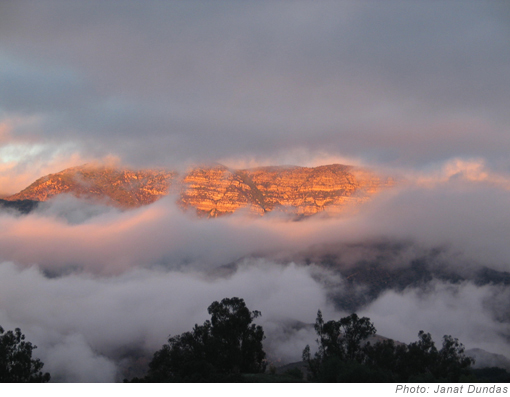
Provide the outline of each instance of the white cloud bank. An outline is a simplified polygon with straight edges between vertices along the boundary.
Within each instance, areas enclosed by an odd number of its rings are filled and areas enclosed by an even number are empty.
[[[131,355],[152,353],[165,343],[168,335],[184,332],[208,318],[206,309],[212,301],[234,296],[244,297],[250,309],[263,311],[259,323],[264,326],[268,337],[265,344],[271,359],[287,361],[299,360],[303,348],[314,341],[313,329],[297,325],[313,323],[318,309],[323,310],[326,319],[339,318],[349,313],[338,312],[328,298],[345,288],[345,281],[339,274],[316,265],[304,265],[302,259],[306,252],[340,251],[349,246],[361,247],[347,251],[342,259],[347,266],[367,260],[392,268],[409,266],[413,259],[430,249],[441,247],[445,253],[436,263],[461,275],[484,266],[500,271],[509,271],[510,191],[500,180],[468,178],[457,172],[448,178],[440,177],[433,183],[405,183],[376,197],[356,212],[337,218],[313,217],[298,223],[277,217],[247,218],[243,214],[207,220],[180,211],[174,203],[176,197],[168,197],[149,206],[124,212],[66,197],[49,202],[30,215],[20,216],[5,213],[0,216],[0,324],[6,329],[18,327],[39,347],[36,352],[57,381],[112,381],[121,379],[123,364]],[[509,318],[505,303],[508,292],[505,286],[477,286],[468,280],[457,285],[432,280],[423,287],[396,292],[388,290],[359,313],[372,319],[381,334],[407,342],[415,339],[419,329],[431,332],[438,344],[443,334],[452,334],[470,347],[481,347],[490,351],[505,352]],[[383,260],[363,245],[382,240],[407,243],[407,249]]]

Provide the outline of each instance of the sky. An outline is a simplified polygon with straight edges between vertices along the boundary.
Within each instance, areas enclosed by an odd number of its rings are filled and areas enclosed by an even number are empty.
[[[313,330],[288,328],[293,322],[312,323],[319,308],[328,320],[346,315],[333,304],[330,293],[345,287],[345,280],[331,269],[299,263],[304,251],[338,245],[344,266],[349,267],[349,254],[360,260],[374,257],[368,248],[353,253],[346,246],[370,247],[376,241],[406,242],[412,248],[389,259],[383,266],[404,268],[423,253],[440,247],[445,253],[439,264],[463,275],[482,267],[509,272],[510,128],[510,5],[504,1],[213,1],[117,1],[21,0],[0,2],[0,195],[14,194],[43,175],[88,162],[101,161],[137,168],[160,167],[182,170],[194,164],[217,162],[234,166],[352,164],[398,176],[404,183],[366,203],[360,211],[333,219],[314,218],[296,224],[275,216],[248,220],[242,215],[202,221],[180,212],[171,196],[147,207],[125,212],[69,197],[56,198],[28,216],[0,213],[0,325],[7,330],[19,326],[38,347],[37,352],[56,381],[118,381],[130,358],[125,349],[147,354],[159,348],[170,334],[181,333],[206,320],[206,308],[213,300],[242,295],[251,310],[260,310],[271,356],[286,361],[298,360],[306,343],[314,344]],[[421,328],[431,332],[438,344],[443,334],[453,334],[467,345],[509,355],[510,317],[505,308],[509,291],[501,286],[479,286],[468,280],[456,285],[433,279],[425,290],[415,287],[385,293],[359,312],[372,318],[379,333],[410,343]],[[223,275],[217,267],[234,264],[236,269]]]
[[[2,164],[23,163],[27,171],[34,160],[40,168],[55,163],[55,167],[110,156],[134,167],[166,166],[173,167],[212,161],[308,165],[333,159],[380,166],[423,168],[454,158],[483,158],[496,168],[508,171],[509,119],[506,103],[510,100],[507,44],[510,34],[510,6],[502,1],[454,1],[444,2],[404,1],[293,1],[187,1],[87,1],[21,1],[0,3],[0,139]]]

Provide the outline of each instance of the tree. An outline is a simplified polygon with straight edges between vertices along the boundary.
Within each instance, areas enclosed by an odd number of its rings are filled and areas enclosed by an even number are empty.
[[[457,339],[445,334],[443,338],[442,348],[438,350],[430,334],[423,331],[419,332],[417,341],[407,345],[388,340],[372,344],[364,341],[370,336],[375,334],[376,329],[367,317],[359,318],[355,313],[336,321],[323,322],[322,312],[318,311],[315,326],[317,336],[318,350],[312,358],[309,345],[303,350],[303,360],[307,362],[311,376],[311,380],[330,382],[429,382],[433,381],[448,382],[458,382],[464,379],[473,379],[470,367],[474,363],[473,359],[465,355],[464,347]]]
[[[38,347],[25,340],[25,337],[17,327],[14,331],[6,331],[0,326],[0,382],[4,383],[39,382],[48,382],[50,379],[50,374],[41,371],[44,364],[38,359],[32,359],[32,350]]]
[[[426,333],[421,329],[418,334],[419,341],[410,343],[405,350],[400,350],[398,359],[399,365],[397,369],[398,372],[403,375],[406,380],[413,380],[420,381],[433,380],[435,377],[435,373],[434,369],[437,364],[439,357],[437,349],[430,333]]]
[[[205,321],[203,325],[195,325],[192,331],[176,336],[170,337],[167,344],[154,354],[153,359],[149,365],[149,372],[145,380],[152,382],[187,381],[192,382],[202,381],[232,380],[237,374],[265,372],[265,353],[262,346],[264,335],[262,327],[252,324],[253,320],[261,315],[259,311],[250,311],[242,298],[224,298],[221,302],[214,301],[207,309],[212,319]]]
[[[474,361],[471,357],[465,357],[464,347],[457,339],[450,336],[443,336],[443,347],[438,351],[430,334],[420,330],[418,336],[419,340],[408,345],[400,344],[396,345],[392,340],[379,342],[372,346],[368,345],[364,348],[365,356],[365,363],[372,368],[385,368],[388,373],[388,380],[395,382],[421,382],[428,381],[457,382],[464,378],[471,376],[470,368]]]
[[[318,345],[318,349],[313,358],[311,357],[310,346],[306,346],[303,352],[303,360],[307,362],[312,376],[315,380],[334,381],[338,380],[338,371],[345,369],[345,363],[355,363],[362,364],[364,357],[363,347],[361,343],[376,332],[375,328],[367,317],[360,318],[354,313],[347,317],[342,318],[338,321],[332,320],[324,323],[321,311],[319,309],[314,327],[318,337],[316,341]]]
[[[262,314],[258,311],[254,311],[250,312],[243,299],[233,297],[230,299],[226,298],[219,302],[214,302],[209,306],[208,311],[211,316],[211,334],[219,348],[218,367],[223,371],[229,373],[256,373],[265,371],[265,353],[262,346],[262,341],[264,337],[263,327],[252,324],[253,320]]]
[[[340,339],[344,347],[345,355],[348,360],[355,360],[359,362],[363,361],[363,354],[361,342],[365,340],[376,333],[376,329],[370,319],[366,317],[359,318],[355,312],[349,316],[341,319],[339,323],[341,332]]]
[[[351,360],[362,359],[358,356],[361,352],[361,342],[376,333],[376,329],[367,317],[360,318],[354,313],[337,321],[332,320],[325,323],[323,319],[321,311],[319,309],[314,327],[319,338],[317,342],[319,346],[317,353],[319,357],[324,358],[332,356],[336,356],[344,360]]]
[[[474,364],[475,360],[473,358],[465,356],[465,349],[462,343],[459,342],[457,338],[453,338],[450,334],[443,337],[443,344],[438,353],[439,357],[439,362],[437,368],[437,373],[442,375],[447,381],[459,381],[460,378],[469,374],[470,367]]]
[[[374,344],[367,344],[364,349],[365,357],[364,364],[373,369],[382,369],[386,372],[386,377],[385,381],[392,382],[397,382],[399,379],[397,373],[401,363],[400,358],[407,348],[404,344],[395,345],[394,341],[390,339],[381,341]]]

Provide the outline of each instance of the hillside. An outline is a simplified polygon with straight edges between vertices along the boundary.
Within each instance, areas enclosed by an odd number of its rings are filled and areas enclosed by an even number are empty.
[[[60,172],[42,177],[20,192],[4,199],[8,201],[26,200],[39,201],[46,201],[58,195],[66,193],[79,197],[98,200],[124,208],[133,208],[152,203],[161,197],[167,194],[172,179],[176,174],[172,172],[160,170],[143,170],[135,171],[104,166],[85,165],[66,169]]]

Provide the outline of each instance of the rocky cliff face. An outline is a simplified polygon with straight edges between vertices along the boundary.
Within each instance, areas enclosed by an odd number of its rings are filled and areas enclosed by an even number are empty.
[[[231,170],[221,166],[206,169],[202,168],[193,170],[183,178],[184,188],[181,194],[181,205],[187,208],[194,207],[198,213],[212,217],[233,212],[246,206],[253,213],[261,214],[277,210],[304,216],[308,216],[324,211],[332,214],[342,212],[348,204],[363,202],[382,188],[392,185],[392,180],[383,179],[370,172],[352,167],[336,164],[312,168],[302,167],[265,167],[241,170]]]
[[[382,178],[369,171],[349,166],[335,164],[313,168],[301,167],[264,167],[240,170],[230,169],[221,165],[197,168],[181,176],[174,172],[161,170],[142,170],[136,171],[99,166],[88,165],[70,168],[41,178],[19,193],[9,197],[5,200],[33,200],[44,201],[59,194],[68,193],[81,197],[96,199],[109,202],[123,208],[132,208],[151,203],[167,194],[171,188],[180,194],[178,203],[182,208],[195,211],[200,215],[211,217],[232,213],[245,207],[250,213],[262,215],[272,211],[281,211],[299,216],[308,216],[324,211],[331,214],[342,212],[349,204],[364,202],[381,189],[393,185],[391,180]]]
[[[132,208],[152,203],[168,193],[172,180],[177,174],[173,172],[158,170],[147,170],[135,171],[101,166],[85,165],[67,169],[55,174],[51,174],[39,179],[22,191],[5,199],[10,201],[19,200],[28,200],[45,201],[59,194],[70,193],[78,197],[95,199],[124,208]]]

